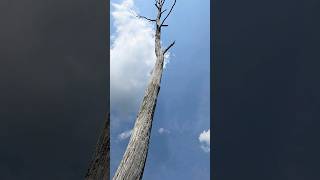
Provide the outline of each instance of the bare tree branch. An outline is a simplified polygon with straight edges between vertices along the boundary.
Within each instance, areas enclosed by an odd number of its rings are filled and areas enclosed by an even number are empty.
[[[168,10],[166,9],[164,10],[159,14],[161,15],[166,11]]]
[[[155,19],[151,19],[144,16],[138,15],[135,11],[131,10],[129,11],[133,14],[132,15],[138,18],[145,19],[151,22],[155,22],[156,20]]]
[[[155,19],[151,19],[144,16],[138,15],[136,16],[139,18],[145,19],[149,21],[153,22],[157,21]]]
[[[164,51],[163,54],[165,54],[175,43],[175,41],[169,45]]]
[[[174,6],[175,6],[176,2],[176,0],[174,0],[174,2],[172,6],[171,7],[170,11],[169,12],[163,20],[161,24],[161,25],[164,24],[165,21],[168,17],[172,11]]]
[[[169,25],[166,24],[164,24],[160,26],[164,27],[167,27]]]
[[[158,4],[156,2],[155,4],[156,7],[159,11],[160,8]]]

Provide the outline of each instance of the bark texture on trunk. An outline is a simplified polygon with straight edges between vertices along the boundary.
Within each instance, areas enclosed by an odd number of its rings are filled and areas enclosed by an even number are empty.
[[[87,173],[85,177],[85,180],[109,180],[110,176],[109,170],[110,154],[110,141],[109,136],[110,128],[109,130],[110,119],[109,114],[106,114],[106,119],[104,123],[104,127],[97,143],[95,152]]]
[[[152,127],[152,123],[158,95],[160,89],[160,85],[163,69],[164,59],[164,55],[166,52],[174,43],[170,45],[166,50],[162,50],[161,45],[161,27],[168,25],[163,25],[164,21],[170,13],[174,5],[172,7],[165,19],[161,23],[162,7],[165,0],[157,0],[156,4],[155,4],[158,10],[157,17],[155,20],[139,16],[146,19],[149,21],[156,22],[155,45],[156,62],[154,68],[152,72],[151,78],[146,89],[144,97],[138,113],[132,133],[126,150],[118,168],[112,180],[138,180],[142,179],[144,169],[148,151],[149,143],[150,136]]]

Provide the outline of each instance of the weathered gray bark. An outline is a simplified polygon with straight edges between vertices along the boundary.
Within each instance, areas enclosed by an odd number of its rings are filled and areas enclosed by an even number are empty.
[[[153,117],[156,105],[158,94],[160,89],[160,85],[163,69],[164,60],[164,56],[168,49],[173,46],[174,43],[164,50],[161,47],[161,28],[164,26],[168,26],[163,24],[164,22],[171,12],[176,2],[175,0],[174,3],[166,17],[161,21],[161,16],[163,13],[162,8],[165,0],[157,0],[155,4],[158,10],[157,17],[155,20],[150,19],[142,16],[138,16],[141,18],[145,18],[149,21],[156,22],[155,45],[156,62],[151,77],[144,95],[143,100],[138,113],[129,143],[123,157],[117,170],[112,180],[138,180],[142,179],[144,169],[147,156],[150,136],[151,132]]]
[[[107,114],[105,122],[104,127],[97,143],[95,152],[87,173],[85,177],[85,180],[109,180],[110,175],[109,170],[110,154],[110,143],[109,136],[110,128],[109,130],[110,119],[109,114]]]

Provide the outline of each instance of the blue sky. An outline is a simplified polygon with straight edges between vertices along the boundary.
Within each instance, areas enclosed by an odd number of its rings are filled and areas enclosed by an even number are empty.
[[[162,40],[164,48],[175,40],[176,44],[171,48],[166,67],[163,74],[160,91],[153,123],[148,156],[143,179],[161,180],[210,179],[210,153],[204,148],[207,144],[199,141],[200,134],[210,128],[210,12],[210,1],[178,0],[172,13],[166,22],[170,26],[162,30]],[[130,9],[150,18],[155,17],[156,11],[153,0],[148,2],[141,0],[113,0],[112,3],[117,3],[117,7],[111,5],[111,30],[111,105],[111,176],[113,176],[129,141],[130,131],[133,127],[136,115],[143,95],[149,72],[152,68],[154,50],[151,32],[153,25],[147,21],[130,19],[126,11]],[[167,0],[165,6],[169,8],[173,1]],[[205,139],[209,137],[205,136],[201,137]]]

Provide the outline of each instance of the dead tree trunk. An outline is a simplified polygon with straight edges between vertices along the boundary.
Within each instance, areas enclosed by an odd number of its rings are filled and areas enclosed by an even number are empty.
[[[110,119],[109,114],[108,114],[104,123],[104,127],[97,143],[96,149],[93,158],[91,162],[87,173],[85,177],[85,180],[109,180],[110,175],[109,170],[110,154],[110,143],[109,136],[110,128],[109,130]]]
[[[156,19],[150,19],[143,16],[138,16],[156,24],[155,41],[155,47],[156,61],[155,66],[152,72],[151,78],[148,85],[139,111],[135,123],[129,143],[123,157],[117,170],[112,180],[138,180],[142,179],[144,169],[147,156],[150,136],[151,132],[153,117],[156,105],[158,95],[160,88],[160,84],[163,70],[164,58],[165,53],[174,45],[174,41],[167,49],[162,49],[161,44],[161,28],[169,25],[164,24],[165,21],[170,14],[177,0],[175,0],[170,10],[163,20],[161,20],[161,16],[167,10],[162,10],[165,0],[156,0],[155,6],[156,6],[158,11]]]

